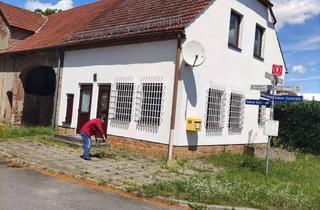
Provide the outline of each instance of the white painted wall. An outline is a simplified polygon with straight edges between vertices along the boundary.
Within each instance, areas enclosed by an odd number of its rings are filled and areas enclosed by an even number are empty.
[[[175,144],[180,146],[197,144],[202,145],[237,144],[247,144],[249,133],[252,129],[254,138],[252,143],[263,143],[267,142],[267,137],[263,135],[263,128],[258,126],[258,106],[245,105],[245,112],[244,127],[241,134],[234,134],[230,135],[228,131],[228,111],[225,120],[225,125],[221,136],[206,135],[205,123],[207,91],[209,87],[209,82],[215,82],[226,87],[229,99],[230,95],[232,89],[242,91],[247,99],[260,99],[260,92],[250,90],[250,84],[270,84],[270,80],[265,79],[265,71],[271,72],[272,64],[284,64],[282,59],[281,52],[279,48],[275,31],[272,25],[268,20],[269,18],[267,8],[257,1],[249,0],[216,0],[190,25],[186,29],[186,40],[183,46],[190,41],[195,40],[203,44],[206,48],[207,58],[206,62],[202,65],[191,70],[182,63],[181,70],[181,76],[179,84],[179,89],[178,108],[175,135]],[[231,8],[243,15],[241,30],[240,43],[241,52],[228,48],[229,25]],[[257,23],[267,29],[264,36],[263,55],[264,61],[257,60],[253,55],[255,29]],[[187,134],[185,129],[187,116],[197,117],[203,119],[203,128],[201,132],[191,134]],[[227,112],[229,109],[229,100],[227,101]]]
[[[74,51],[69,51],[65,53],[65,60],[62,80],[60,109],[59,116],[59,127],[65,119],[66,109],[67,93],[74,93],[74,104],[71,128],[77,128],[78,111],[80,90],[80,84],[93,84],[93,90],[91,113],[91,119],[96,117],[98,97],[98,85],[105,83],[114,83],[116,76],[125,76],[134,77],[135,86],[139,84],[143,76],[162,76],[165,89],[162,123],[156,132],[144,131],[136,128],[137,124],[133,119],[127,128],[120,128],[109,124],[108,129],[108,134],[133,138],[167,144],[169,136],[172,98],[176,51],[176,40],[166,41],[127,45]],[[93,74],[97,72],[98,83],[93,83]]]

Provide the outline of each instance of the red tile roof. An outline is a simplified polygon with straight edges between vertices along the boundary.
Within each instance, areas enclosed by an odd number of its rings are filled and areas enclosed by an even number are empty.
[[[0,2],[0,9],[5,18],[11,26],[27,30],[34,32],[41,27],[41,25],[45,22],[46,18],[36,13],[25,10],[2,2]]]
[[[95,3],[89,4],[48,16],[48,20],[41,29],[40,31],[8,49],[0,52],[2,54],[30,50],[78,44],[82,42],[95,41],[102,41],[137,36],[143,34],[178,30],[183,29],[202,11],[213,1],[211,0],[102,0]]]

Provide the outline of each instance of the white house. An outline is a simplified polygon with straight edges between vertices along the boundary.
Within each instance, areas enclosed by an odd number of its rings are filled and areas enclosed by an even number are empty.
[[[76,133],[86,121],[100,114],[107,114],[106,130],[109,142],[116,147],[130,149],[158,156],[167,154],[171,157],[191,157],[225,151],[243,151],[246,144],[265,144],[268,138],[263,135],[263,124],[270,110],[263,106],[245,105],[245,99],[260,99],[260,92],[250,89],[251,84],[272,84],[265,76],[266,72],[271,73],[272,64],[285,65],[275,29],[276,20],[272,11],[272,4],[267,0],[146,0],[109,1],[111,0],[91,4],[50,16],[38,32],[15,46],[4,51],[4,55],[47,49],[56,49],[56,66],[52,66],[57,79],[52,119],[61,132]],[[194,40],[201,43],[205,49],[206,59],[202,65],[195,67],[186,64],[183,53],[187,45]],[[193,131],[187,131],[187,126],[193,119],[202,124]],[[64,34],[62,40],[57,32]],[[58,21],[66,19],[64,23]]]

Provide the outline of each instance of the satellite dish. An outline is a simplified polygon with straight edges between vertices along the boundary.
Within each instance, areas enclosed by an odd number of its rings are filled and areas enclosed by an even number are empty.
[[[192,67],[199,66],[205,61],[206,57],[206,53],[204,48],[199,42],[195,41],[191,41],[184,47],[182,51],[183,57],[186,63]]]

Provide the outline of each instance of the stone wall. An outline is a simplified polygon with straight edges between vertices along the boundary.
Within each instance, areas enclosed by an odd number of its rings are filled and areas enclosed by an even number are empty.
[[[11,37],[9,29],[4,20],[0,17],[0,50],[2,49],[6,49],[8,47],[9,43],[10,35]]]
[[[0,123],[21,124],[21,120],[23,108],[24,100],[24,91],[23,80],[27,73],[35,68],[45,66],[53,68],[57,74],[58,60],[56,50],[51,51],[31,52],[14,55],[0,56]]]

